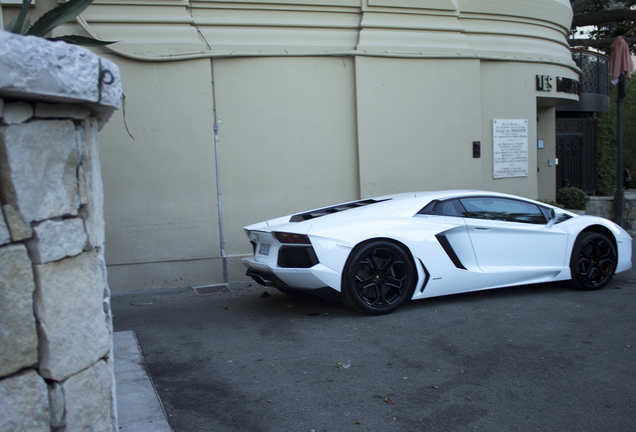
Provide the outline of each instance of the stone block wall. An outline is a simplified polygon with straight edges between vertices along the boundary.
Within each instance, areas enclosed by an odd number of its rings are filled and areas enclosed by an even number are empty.
[[[90,430],[111,431],[114,417],[112,386],[112,327],[104,252],[101,177],[97,142],[97,121],[87,109],[65,104],[11,102],[0,99],[0,119],[0,199],[3,216],[0,221],[0,378],[0,431]]]
[[[112,341],[113,330],[104,254],[103,194],[97,132],[118,105],[121,89],[118,67],[83,48],[32,37],[17,36],[0,31],[0,412],[0,432],[39,431],[118,431]],[[108,83],[101,79],[108,74]]]
[[[599,197],[592,196],[586,207],[585,214],[590,215],[600,216],[610,220],[614,220],[615,213],[614,208],[614,197],[610,196],[606,197],[605,196]],[[625,192],[625,228],[628,230],[636,230],[636,194],[631,191]]]
[[[614,215],[614,197],[606,196],[591,196],[589,201],[586,206],[585,214],[599,216],[613,221]]]

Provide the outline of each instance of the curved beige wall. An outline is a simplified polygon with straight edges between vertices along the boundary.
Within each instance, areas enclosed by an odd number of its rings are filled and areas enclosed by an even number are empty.
[[[574,67],[565,38],[572,18],[572,12],[568,0],[375,0],[313,0],[243,1],[231,0],[222,2],[177,0],[151,4],[143,1],[132,1],[122,5],[120,1],[97,0],[84,14],[84,28],[104,39],[120,41],[112,48],[123,54],[150,61],[172,59],[230,56],[347,55],[468,58],[484,58],[551,63]],[[6,12],[5,22],[12,16]]]
[[[112,290],[130,290],[169,286],[200,285],[223,282],[213,131],[215,116],[224,118],[218,127],[223,230],[230,280],[246,279],[238,259],[252,251],[241,227],[253,222],[334,203],[387,193],[452,188],[475,188],[509,192],[533,198],[551,198],[554,194],[554,169],[546,161],[554,156],[554,105],[578,100],[576,95],[536,90],[536,75],[579,79],[565,39],[572,16],[568,0],[332,0],[170,1],[153,2],[96,0],[83,15],[86,21],[59,29],[60,33],[91,31],[104,39],[122,41],[102,51],[120,65],[126,102],[126,123],[134,140],[127,134],[122,113],[116,114],[100,134],[105,194],[106,253]],[[492,120],[501,118],[528,119],[528,177],[493,179]],[[481,141],[481,158],[472,158],[472,141]],[[15,12],[2,7],[5,21]],[[547,146],[538,151],[536,141],[542,138]]]

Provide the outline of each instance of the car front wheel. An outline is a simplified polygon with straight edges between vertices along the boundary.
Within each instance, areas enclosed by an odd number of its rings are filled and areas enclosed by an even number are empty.
[[[342,301],[347,306],[360,312],[372,315],[378,315],[391,313],[397,309],[412,296],[415,287],[416,275],[416,270],[408,254],[401,248],[395,244],[387,241],[378,240],[365,244],[354,250],[345,267],[343,275]]]
[[[604,235],[592,232],[584,234],[578,239],[574,246],[570,265],[572,277],[571,281],[573,286],[577,289],[584,290],[594,290],[599,289],[606,285],[611,279],[615,271],[617,260],[617,255],[614,247],[611,241]]]

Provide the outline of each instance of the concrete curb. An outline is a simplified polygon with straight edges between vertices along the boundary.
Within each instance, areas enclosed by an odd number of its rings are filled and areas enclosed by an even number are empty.
[[[134,331],[122,331],[113,333],[117,403],[119,431],[124,432],[174,432],[167,420],[163,406],[150,377],[147,372],[146,365],[136,336]]]

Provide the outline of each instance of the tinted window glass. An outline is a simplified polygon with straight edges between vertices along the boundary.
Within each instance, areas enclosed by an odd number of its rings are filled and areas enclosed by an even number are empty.
[[[545,224],[547,220],[539,207],[533,204],[510,199],[485,197],[473,197],[460,199],[460,201],[466,210],[466,217],[481,219],[495,220],[526,223],[541,224]]]
[[[456,200],[451,200],[439,202],[435,205],[433,212],[437,215],[446,216],[451,216],[464,217],[464,210],[459,201],[455,199]]]

